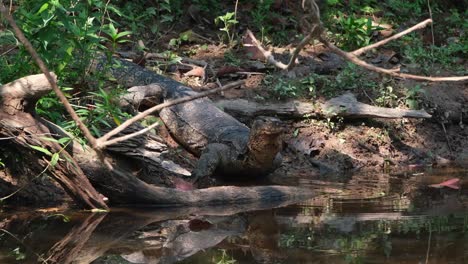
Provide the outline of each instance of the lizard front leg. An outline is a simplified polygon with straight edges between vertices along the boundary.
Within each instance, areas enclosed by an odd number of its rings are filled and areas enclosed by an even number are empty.
[[[219,143],[213,143],[208,145],[202,153],[197,163],[195,168],[192,172],[193,182],[196,182],[205,177],[209,177],[213,175],[215,171],[221,164],[223,160],[225,160],[224,156],[229,155],[230,151],[229,147],[227,145]]]

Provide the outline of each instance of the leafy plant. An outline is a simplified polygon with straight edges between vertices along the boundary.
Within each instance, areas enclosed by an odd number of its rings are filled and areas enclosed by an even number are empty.
[[[459,40],[447,43],[445,46],[434,46],[426,47],[420,38],[410,34],[402,39],[403,45],[400,43],[404,48],[403,49],[404,56],[411,66],[420,70],[427,75],[435,69],[445,68],[443,69],[454,70],[458,72],[462,75],[468,72],[462,63],[456,63],[456,60],[468,54],[468,43]],[[438,67],[434,67],[435,64]]]
[[[174,1],[175,0],[160,0],[159,3],[159,9],[160,11],[159,16],[161,17],[160,22],[163,23],[171,23],[175,22],[175,19],[181,14],[182,6],[182,1],[178,0]]]
[[[233,12],[227,12],[225,15],[219,16],[215,19],[215,24],[219,25],[220,24],[222,23],[222,28],[219,29],[224,32],[225,32],[228,42],[229,46],[234,46],[234,40],[235,36],[234,27],[238,22],[235,18],[235,13]]]
[[[123,91],[116,89],[112,90],[110,93],[101,88],[99,88],[97,92],[90,92],[92,99],[86,106],[78,106],[76,112],[78,115],[87,125],[96,136],[101,136],[101,132],[102,128],[111,128],[120,125],[124,119],[128,119],[129,115],[123,112],[119,106],[117,101],[112,98],[119,98]],[[68,121],[64,124],[65,128],[76,133],[79,131],[76,126],[75,122]]]
[[[227,254],[226,250],[219,250],[221,251],[221,255],[218,261],[214,260],[213,259],[213,263],[220,264],[234,264],[238,262],[231,256],[231,257]]]
[[[290,82],[288,82],[282,79],[279,79],[277,83],[273,88],[274,93],[278,95],[280,97],[296,97],[298,94],[298,90],[299,90],[297,86]]]
[[[425,91],[423,90],[422,90],[420,85],[415,85],[415,86],[409,89],[407,89],[405,101],[406,105],[411,109],[418,109],[419,107],[419,95]]]
[[[409,18],[418,18],[423,15],[423,13],[427,8],[427,4],[426,0],[416,0],[412,1],[398,0],[389,0],[384,3],[389,11],[386,12],[386,16],[390,16],[394,20],[399,21],[403,21]]]
[[[131,40],[124,38],[132,34],[132,32],[128,31],[124,31],[120,32],[118,31],[120,30],[116,29],[113,23],[109,23],[108,25],[103,28],[103,32],[106,33],[109,38],[110,43],[111,47],[111,53],[112,53],[117,50],[118,44],[120,44],[125,43],[130,41]]]
[[[16,248],[11,251],[11,255],[13,255],[17,261],[24,260],[26,259],[26,254],[22,252],[20,248],[18,247]]]
[[[339,44],[343,49],[351,50],[368,45],[369,45],[372,37],[372,33],[377,30],[384,29],[378,26],[374,26],[371,18],[356,18],[353,14],[347,15],[340,13],[337,20],[337,24],[336,29],[339,34],[336,35]]]
[[[394,90],[392,86],[385,86],[380,89],[380,96],[374,101],[376,102],[378,106],[387,107],[394,107],[396,102],[396,100],[398,97],[394,92]]]
[[[242,62],[231,50],[229,50],[224,53],[224,58],[228,64],[235,66],[240,66]]]

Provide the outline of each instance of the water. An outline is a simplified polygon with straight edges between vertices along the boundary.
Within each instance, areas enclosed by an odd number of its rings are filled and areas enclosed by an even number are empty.
[[[468,171],[448,170],[386,174],[367,174],[355,175],[341,182],[338,177],[332,182],[321,179],[308,179],[303,176],[281,180],[307,187],[322,194],[309,201],[284,207],[269,209],[283,204],[255,205],[249,208],[235,207],[160,209],[114,209],[110,214],[94,214],[79,212],[51,212],[24,210],[6,211],[0,214],[0,263],[219,263],[426,263],[468,263],[468,191]],[[442,188],[436,189],[427,186],[457,177],[461,180],[461,189]]]

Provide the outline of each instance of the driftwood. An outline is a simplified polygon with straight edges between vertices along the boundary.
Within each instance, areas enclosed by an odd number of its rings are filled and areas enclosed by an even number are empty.
[[[58,143],[46,140],[43,137],[51,137],[50,131],[38,120],[29,112],[33,113],[35,102],[43,95],[50,91],[50,86],[47,86],[47,81],[44,75],[35,75],[26,77],[0,87],[0,137],[5,137],[9,139],[8,142],[2,141],[2,145],[6,147],[10,146],[10,150],[15,149],[18,156],[22,156],[25,162],[31,163],[24,166],[29,165],[34,173],[37,174],[47,168],[49,173],[77,203],[86,208],[107,208],[107,206],[83,173],[79,167],[62,147]],[[51,157],[42,152],[34,151],[31,146],[41,147],[48,150],[52,154],[57,153],[60,157],[55,165],[51,164]]]
[[[273,103],[261,104],[243,99],[225,100],[219,100],[214,104],[231,115],[247,123],[257,116],[264,115],[269,115],[278,116],[284,118],[302,118],[306,117],[311,118],[325,116],[340,116],[350,118],[365,118],[369,117],[374,118],[432,118],[425,110],[411,110],[390,108],[378,107],[358,102],[354,95],[350,93],[328,100],[320,106],[315,106],[310,102],[293,101],[281,103]]]
[[[304,116],[313,117],[318,116],[319,110],[311,102],[292,101],[281,103],[258,103],[242,99],[235,99],[233,100],[219,100],[215,102],[216,106],[222,109],[227,113],[243,121],[248,121],[258,116],[266,115],[267,116],[277,116],[283,118],[304,118]]]
[[[38,99],[42,96],[51,91],[50,84],[43,74],[38,74],[36,75],[32,75],[21,78],[14,81],[6,84],[0,87],[0,99],[2,111],[3,111],[12,115],[19,111],[32,111]],[[56,80],[57,76],[53,73],[50,73]]]
[[[340,96],[329,100],[322,105],[322,112],[327,116],[337,116],[360,118],[368,117],[379,118],[431,118],[432,116],[423,110],[411,110],[390,108],[378,107],[358,102],[354,95],[350,93],[345,94]]]

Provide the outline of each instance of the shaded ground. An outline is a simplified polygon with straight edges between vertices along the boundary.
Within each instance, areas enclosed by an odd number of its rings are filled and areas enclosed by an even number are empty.
[[[240,89],[231,90],[211,98],[215,100],[241,98],[262,103],[286,101],[293,97],[316,104],[350,90],[356,95],[359,101],[373,105],[391,107],[424,109],[434,116],[428,120],[404,119],[399,120],[367,119],[358,120],[330,119],[315,120],[305,117],[301,120],[289,120],[289,131],[285,137],[284,162],[277,174],[299,173],[303,172],[322,174],[355,170],[378,170],[396,168],[404,166],[416,167],[421,166],[443,165],[451,161],[466,166],[468,159],[468,131],[465,124],[468,120],[468,83],[431,83],[394,79],[347,65],[319,45],[309,45],[300,53],[299,64],[289,73],[282,72],[258,60],[250,60],[249,50],[239,46],[231,47],[213,44],[223,37],[217,26],[212,24],[210,14],[199,11],[198,15],[206,15],[205,21],[195,20],[193,14],[182,18],[177,27],[173,28],[153,45],[155,52],[165,48],[169,40],[180,37],[180,32],[196,32],[195,37],[183,42],[177,50],[178,54],[207,64],[203,77],[185,75],[194,65],[164,68],[174,78],[198,90],[217,87],[219,82],[224,83],[239,79],[246,79],[246,85]],[[429,65],[410,63],[403,53],[403,48],[390,46],[361,56],[368,62],[384,68],[401,67],[402,71],[425,75],[438,75],[443,76],[460,75],[460,70],[468,67],[467,54],[459,53],[453,59],[452,69],[446,65],[434,63]],[[292,44],[274,47],[275,57],[285,62],[300,38],[291,33],[300,32],[301,26],[287,20],[292,16],[299,16],[300,12],[296,6],[286,1],[277,1],[280,5],[272,7],[275,15],[271,20],[271,28],[290,34],[284,39],[292,39]],[[444,35],[437,34],[436,45],[445,46],[454,36],[458,37],[467,33],[461,28],[452,35],[444,30],[445,20],[436,18],[436,30],[444,31]],[[240,34],[254,22],[247,14],[254,6],[240,5],[237,29]],[[425,29],[417,33],[428,49],[430,30]],[[391,28],[379,31],[375,36],[375,40],[384,38],[393,32]],[[181,162],[190,166],[190,157],[187,152]],[[157,65],[162,62],[147,61],[146,66]],[[322,66],[333,64],[328,68]],[[377,14],[376,21],[381,19]],[[205,40],[213,40],[211,44]]]
[[[422,166],[443,165],[451,161],[465,166],[468,158],[468,131],[465,124],[468,116],[468,87],[466,83],[420,83],[409,80],[392,80],[392,85],[401,89],[394,92],[393,107],[408,108],[404,93],[407,88],[419,85],[421,89],[415,98],[419,109],[424,109],[434,116],[428,120],[406,119],[396,120],[368,119],[344,120],[346,119],[316,120],[305,117],[301,120],[289,121],[289,132],[285,135],[284,163],[279,173],[297,173],[303,170],[309,173],[314,169],[319,173],[329,172],[331,168],[341,171],[358,170],[378,170],[396,168],[403,166]],[[264,73],[247,77],[248,84],[240,89],[231,90],[212,98],[213,100],[222,99],[242,98],[263,103],[288,101],[278,98],[272,88],[273,84],[266,83],[264,78],[284,78],[289,82],[299,82],[304,76],[292,78],[284,77],[284,73],[276,71],[262,72]],[[226,61],[218,55],[224,48],[218,47],[201,51],[192,57],[210,63],[217,72]],[[381,96],[377,90],[353,89],[359,101],[372,104]],[[371,72],[363,72],[361,76],[353,81],[364,84],[370,78],[378,83],[388,82],[387,78]],[[331,96],[323,95],[319,89],[314,99],[307,95],[302,98],[312,104],[324,101]],[[182,76],[179,80],[192,84],[200,80],[196,77]],[[310,73],[314,66],[301,65],[297,67],[303,72]],[[312,48],[303,52],[313,56]],[[231,78],[242,78],[244,76],[233,74]],[[225,83],[229,79],[223,78],[221,82]],[[209,88],[217,85],[208,83]],[[338,94],[346,91],[332,91]],[[326,87],[316,87],[320,89],[326,90]],[[304,60],[313,61],[312,57]],[[333,80],[333,75],[326,76]],[[193,86],[195,90],[200,88]]]

